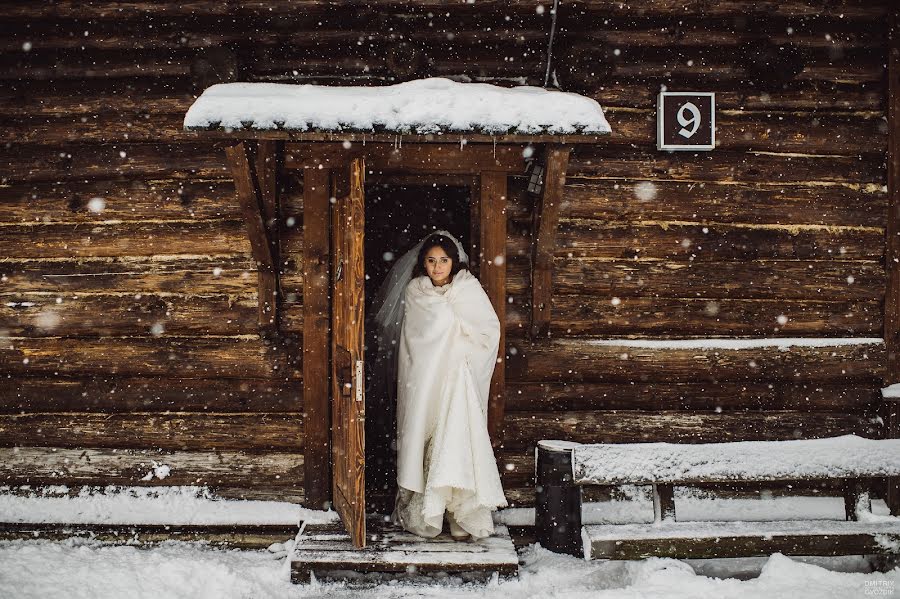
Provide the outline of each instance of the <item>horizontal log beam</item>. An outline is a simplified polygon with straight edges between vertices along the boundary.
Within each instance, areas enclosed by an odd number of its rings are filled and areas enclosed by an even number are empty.
[[[0,393],[0,413],[90,412],[111,413],[134,412],[217,412],[222,413],[279,412],[299,412],[303,411],[301,382],[244,378],[189,379],[173,377],[118,377],[112,376],[77,378],[65,378],[57,376],[37,377],[5,377],[3,389]]]
[[[334,168],[347,165],[354,157],[365,156],[367,170],[374,173],[399,171],[476,174],[482,171],[505,171],[515,173],[523,173],[525,166],[523,151],[525,146],[520,144],[508,145],[471,144],[461,147],[461,143],[406,143],[399,145],[372,142],[370,137],[370,142],[357,143],[347,150],[342,143],[306,143],[286,142],[285,147],[285,169],[324,168]],[[459,138],[469,139],[470,135],[460,134]]]
[[[861,415],[833,413],[809,413],[805,411],[781,410],[771,410],[764,412],[734,412],[710,413],[670,411],[649,413],[632,411],[586,411],[554,413],[512,412],[507,414],[505,448],[533,448],[540,439],[561,439],[584,443],[609,443],[658,442],[689,443],[762,440],[785,440],[801,438],[817,438],[854,434],[870,437],[879,437],[881,428],[869,418]]]
[[[881,401],[879,385],[874,382],[870,385],[838,385],[781,383],[777,385],[758,382],[738,383],[719,382],[715,383],[674,382],[640,383],[533,383],[510,381],[507,390],[507,411],[546,412],[608,410],[729,412],[747,411],[793,410],[811,412],[832,412],[848,414],[869,414]]]
[[[208,378],[212,377],[293,380],[301,378],[299,353],[292,346],[300,340],[288,339],[277,345],[267,345],[257,339],[235,338],[159,338],[147,339],[135,338],[109,339],[35,338],[10,338],[0,348],[0,373],[32,376],[50,374],[67,376],[104,375],[143,376],[165,376],[191,378]]]
[[[121,449],[143,449],[177,451],[213,451],[218,450],[241,451],[264,451],[273,450],[297,452],[303,449],[303,416],[298,413],[288,414],[152,413],[99,414],[92,413],[40,414],[0,415],[0,447],[55,447],[73,449],[98,448]]]
[[[782,351],[776,347],[740,349],[684,349],[661,347],[629,347],[627,343],[611,345],[592,344],[587,340],[567,340],[541,343],[510,341],[507,369],[510,380],[537,382],[565,381],[604,382],[757,382],[762,381],[823,382],[876,381],[883,375],[886,355],[884,345],[876,344],[812,347],[791,347]]]
[[[270,493],[277,489],[294,494],[301,492],[304,473],[304,454],[269,451],[262,453],[251,453],[244,451],[151,451],[144,449],[81,448],[69,449],[42,446],[34,447],[0,448],[0,480],[5,485],[16,486],[29,485],[33,487],[62,485],[91,487],[122,486],[209,486],[214,492],[218,488],[268,488]],[[170,469],[165,477],[155,475],[154,467],[163,465]]]

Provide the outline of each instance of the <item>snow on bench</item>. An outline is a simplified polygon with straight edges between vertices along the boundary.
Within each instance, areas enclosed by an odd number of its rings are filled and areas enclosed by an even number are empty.
[[[867,478],[900,476],[900,439],[872,440],[849,435],[835,438],[788,441],[762,441],[695,444],[650,443],[608,444],[584,444],[551,440],[538,442],[536,471],[537,487],[535,518],[537,540],[546,548],[591,558],[636,559],[651,556],[690,558],[765,555],[774,551],[796,555],[828,555],[900,553],[900,519],[872,514]],[[673,486],[709,483],[750,483],[764,481],[844,479],[845,521],[699,522],[677,522]],[[581,485],[652,485],[654,524],[629,524],[581,525]]]
[[[829,479],[900,476],[900,439],[872,440],[850,435],[832,438],[780,441],[757,441],[691,444],[653,443],[572,445],[574,482],[578,484],[631,484],[676,483]]]
[[[235,83],[215,85],[205,90],[189,109],[184,120],[185,129],[244,128],[263,130],[380,132],[426,134],[461,132],[477,132],[487,134],[607,134],[611,130],[600,106],[595,100],[580,95],[528,86],[509,88],[480,83],[461,83],[442,78],[432,78],[379,87],[298,85],[267,83]]]

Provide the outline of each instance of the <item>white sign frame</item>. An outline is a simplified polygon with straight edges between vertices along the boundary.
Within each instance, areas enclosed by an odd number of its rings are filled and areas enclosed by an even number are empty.
[[[715,115],[716,111],[715,92],[675,92],[661,91],[658,96],[657,107],[657,150],[664,151],[705,151],[714,150],[716,145],[716,120]],[[707,145],[688,145],[666,144],[663,141],[664,120],[663,111],[663,98],[670,96],[690,96],[694,97],[701,96],[709,97],[711,101],[711,113],[710,117],[711,137],[711,143]]]

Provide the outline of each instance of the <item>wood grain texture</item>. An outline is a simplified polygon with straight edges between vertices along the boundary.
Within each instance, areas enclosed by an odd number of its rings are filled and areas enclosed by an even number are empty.
[[[365,209],[364,186],[366,163],[362,158],[356,158],[346,167],[332,171],[332,193],[335,200],[331,208],[332,243],[332,316],[331,320],[332,338],[331,403],[332,465],[333,470],[332,493],[336,508],[351,538],[354,548],[366,547],[365,492],[365,452],[364,345],[365,268],[364,251]]]
[[[884,335],[888,351],[886,376],[885,381],[886,385],[900,382],[900,12],[896,7],[891,14],[891,43],[889,53],[889,119],[890,141],[888,156],[888,216],[886,246],[886,266],[887,276],[885,300]]]
[[[531,316],[530,337],[535,338],[544,337],[548,335],[552,318],[552,272],[557,242],[559,216],[566,180],[566,173],[571,147],[551,145],[545,150],[542,194],[534,207],[532,226],[532,237]]]
[[[507,174],[499,172],[483,172],[480,177],[479,189],[480,193],[479,210],[481,217],[481,253],[479,269],[480,280],[496,312],[501,324],[498,362],[491,381],[488,404],[488,427],[492,442],[496,445],[502,441],[504,416],[506,344],[504,327],[506,306],[506,281],[507,261],[506,250],[507,228],[506,208],[507,198]]]
[[[202,412],[237,413],[268,412],[275,413],[303,411],[303,399],[299,381],[290,381],[243,378],[194,379],[171,377],[121,377],[115,376],[63,377],[50,375],[6,378],[3,392],[0,396],[0,413],[90,412],[107,413],[142,412]]]
[[[592,295],[557,295],[553,299],[554,318],[550,325],[550,333],[556,338],[577,336],[658,335],[687,336],[693,335],[783,337],[857,336],[878,337],[882,330],[882,304],[876,300],[854,302],[768,299],[728,299],[645,297],[607,297]],[[507,326],[514,324],[508,317]]]
[[[516,412],[507,414],[505,448],[533,448],[540,439],[563,439],[584,443],[618,443],[647,442],[708,443],[729,441],[774,440],[805,438],[819,438],[852,434],[878,437],[882,429],[869,418],[854,414],[769,410],[763,413],[725,412],[654,412],[608,411],[565,412],[552,414],[537,412]]]
[[[625,345],[596,345],[587,340],[560,341],[533,343],[516,341],[511,343],[507,374],[510,380],[536,382],[564,381],[583,382],[748,382],[771,381],[794,382],[830,381],[836,383],[855,381],[872,383],[884,375],[885,347],[880,344],[813,347],[792,347],[784,351],[774,347],[750,349],[686,349],[629,347]]]
[[[302,419],[301,414],[233,414],[164,413],[129,413],[109,414],[87,413],[64,413],[0,415],[0,447],[57,447],[73,449],[87,448],[134,449],[181,451],[237,450],[298,452],[303,450]]]
[[[300,364],[288,344],[296,342],[287,338],[277,344],[267,345],[255,337],[250,339],[240,337],[158,338],[116,338],[94,339],[60,338],[11,338],[0,349],[0,373],[26,376],[45,375],[83,376],[88,375],[160,376],[207,379],[211,377],[276,379],[287,380],[300,378]]]
[[[869,384],[831,385],[817,383],[782,383],[775,385],[762,382],[735,383],[725,382],[708,383],[686,382],[577,383],[569,382],[537,383],[509,381],[507,385],[507,412],[525,411],[553,413],[563,411],[614,410],[727,412],[740,411],[795,410],[799,411],[872,414],[881,401],[879,385],[876,381]]]
[[[304,169],[303,224],[303,253],[302,257],[303,287],[303,376],[306,381],[303,392],[304,396],[306,451],[305,489],[309,505],[320,509],[329,500],[331,484],[330,459],[330,346],[329,334],[330,316],[329,295],[330,289],[329,260],[331,245],[329,233],[330,227],[330,171],[323,169]]]
[[[291,453],[272,451],[254,453],[246,451],[154,451],[146,449],[78,448],[39,447],[0,448],[0,481],[9,486],[30,485],[34,487],[54,485],[104,487],[110,485],[133,486],[150,486],[195,485],[211,487],[215,494],[217,488],[252,487],[265,488],[271,493],[283,492],[294,497],[302,493],[304,457],[301,452]],[[169,473],[164,479],[151,475],[156,464],[170,467]]]

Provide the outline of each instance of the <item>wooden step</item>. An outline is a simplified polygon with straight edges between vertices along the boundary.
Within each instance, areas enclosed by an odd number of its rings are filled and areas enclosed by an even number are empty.
[[[348,535],[340,523],[307,526],[296,545],[292,562],[292,581],[296,583],[309,583],[311,573],[319,579],[356,579],[368,577],[410,578],[449,575],[459,575],[468,579],[489,579],[495,571],[500,577],[516,576],[518,572],[518,557],[506,526],[497,526],[494,536],[476,541],[458,542],[446,533],[432,539],[426,539],[407,532],[396,526],[377,519],[367,521],[367,546],[362,549],[354,549]]]
[[[168,541],[204,542],[212,546],[245,549],[264,549],[275,543],[284,543],[295,538],[299,530],[297,525],[119,525],[47,523],[34,524],[24,523],[0,523],[0,540],[62,540],[75,537],[93,540],[116,545],[148,546]]]
[[[585,556],[589,559],[641,559],[654,556],[680,559],[764,556],[777,552],[789,555],[814,555],[821,556],[895,554],[900,553],[900,522],[863,522],[828,520],[804,521],[740,522],[665,522],[654,524],[587,525],[582,528]]]

